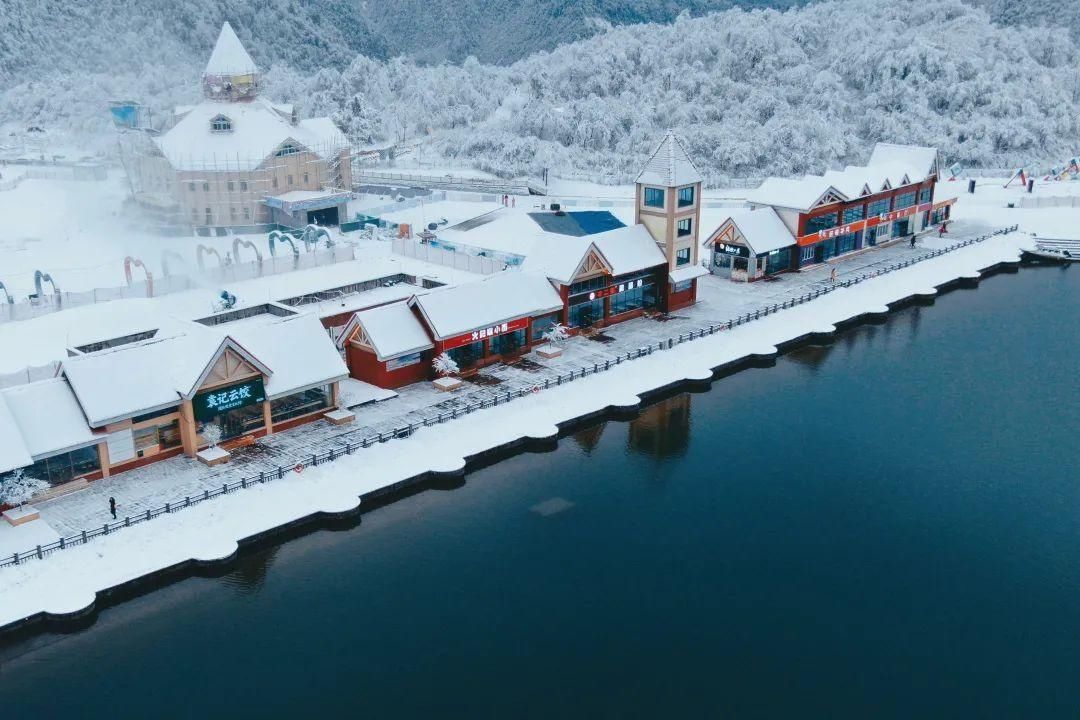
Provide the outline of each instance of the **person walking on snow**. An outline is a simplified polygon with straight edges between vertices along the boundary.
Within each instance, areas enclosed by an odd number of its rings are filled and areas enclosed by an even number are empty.
[[[117,519],[116,502],[114,497],[109,497],[109,504],[110,510],[113,520]]]
[[[910,248],[914,249],[916,246],[916,236],[917,235],[913,234],[910,239]]]

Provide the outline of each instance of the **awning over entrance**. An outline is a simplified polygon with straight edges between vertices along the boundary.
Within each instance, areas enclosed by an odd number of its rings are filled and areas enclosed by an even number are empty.
[[[679,268],[669,273],[669,279],[672,284],[682,283],[709,274],[709,271],[700,265],[691,265]]]

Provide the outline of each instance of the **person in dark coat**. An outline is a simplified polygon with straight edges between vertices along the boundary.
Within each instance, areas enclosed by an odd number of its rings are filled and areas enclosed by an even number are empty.
[[[910,246],[912,249],[915,248],[916,244],[916,236],[917,235],[913,234],[910,239]]]
[[[113,520],[117,519],[116,502],[114,497],[109,497],[109,504],[110,510]]]

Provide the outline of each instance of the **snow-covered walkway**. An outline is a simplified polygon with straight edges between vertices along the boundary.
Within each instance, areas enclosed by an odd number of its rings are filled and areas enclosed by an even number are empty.
[[[454,420],[434,429],[421,429],[406,438],[374,446],[294,476],[216,499],[48,556],[48,560],[0,570],[0,626],[43,611],[58,613],[77,611],[93,602],[94,592],[190,558],[211,559],[231,555],[240,539],[318,511],[339,511],[356,506],[362,494],[432,470],[448,471],[463,467],[465,458],[524,437],[552,437],[558,424],[608,407],[636,405],[638,394],[689,378],[709,378],[712,368],[755,354],[770,354],[778,343],[811,332],[826,332],[837,323],[867,312],[882,312],[887,304],[1006,261],[1015,261],[1027,236],[1017,233],[993,238],[832,293],[762,319],[614,367],[610,371]],[[122,515],[183,496],[258,471],[259,464],[309,455],[316,448],[339,446],[351,437],[390,430],[458,402],[463,404],[492,393],[528,387],[582,365],[598,363],[643,346],[801,295],[829,280],[831,266],[786,276],[779,282],[739,285],[707,276],[701,283],[701,303],[669,320],[640,319],[605,330],[603,341],[576,338],[560,360],[485,371],[495,385],[477,384],[448,399],[421,384],[405,389],[398,398],[358,409],[358,427],[345,429],[319,423],[269,438],[232,467],[211,474],[191,461],[179,460],[121,475],[41,506],[46,523],[64,531],[101,525],[107,518],[107,497],[116,496]],[[916,250],[895,244],[837,262],[839,281],[989,230],[975,224],[955,223],[953,233],[943,241],[928,239]]]

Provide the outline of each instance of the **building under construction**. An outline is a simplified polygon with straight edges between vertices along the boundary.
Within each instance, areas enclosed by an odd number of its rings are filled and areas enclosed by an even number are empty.
[[[170,223],[204,228],[265,226],[272,223],[293,226],[310,224],[335,225],[346,220],[345,207],[351,191],[350,144],[329,117],[300,119],[292,104],[275,104],[260,96],[261,73],[229,24],[225,22],[202,77],[203,102],[193,106],[177,107],[168,129],[158,135],[127,124],[121,147],[134,199]]]

